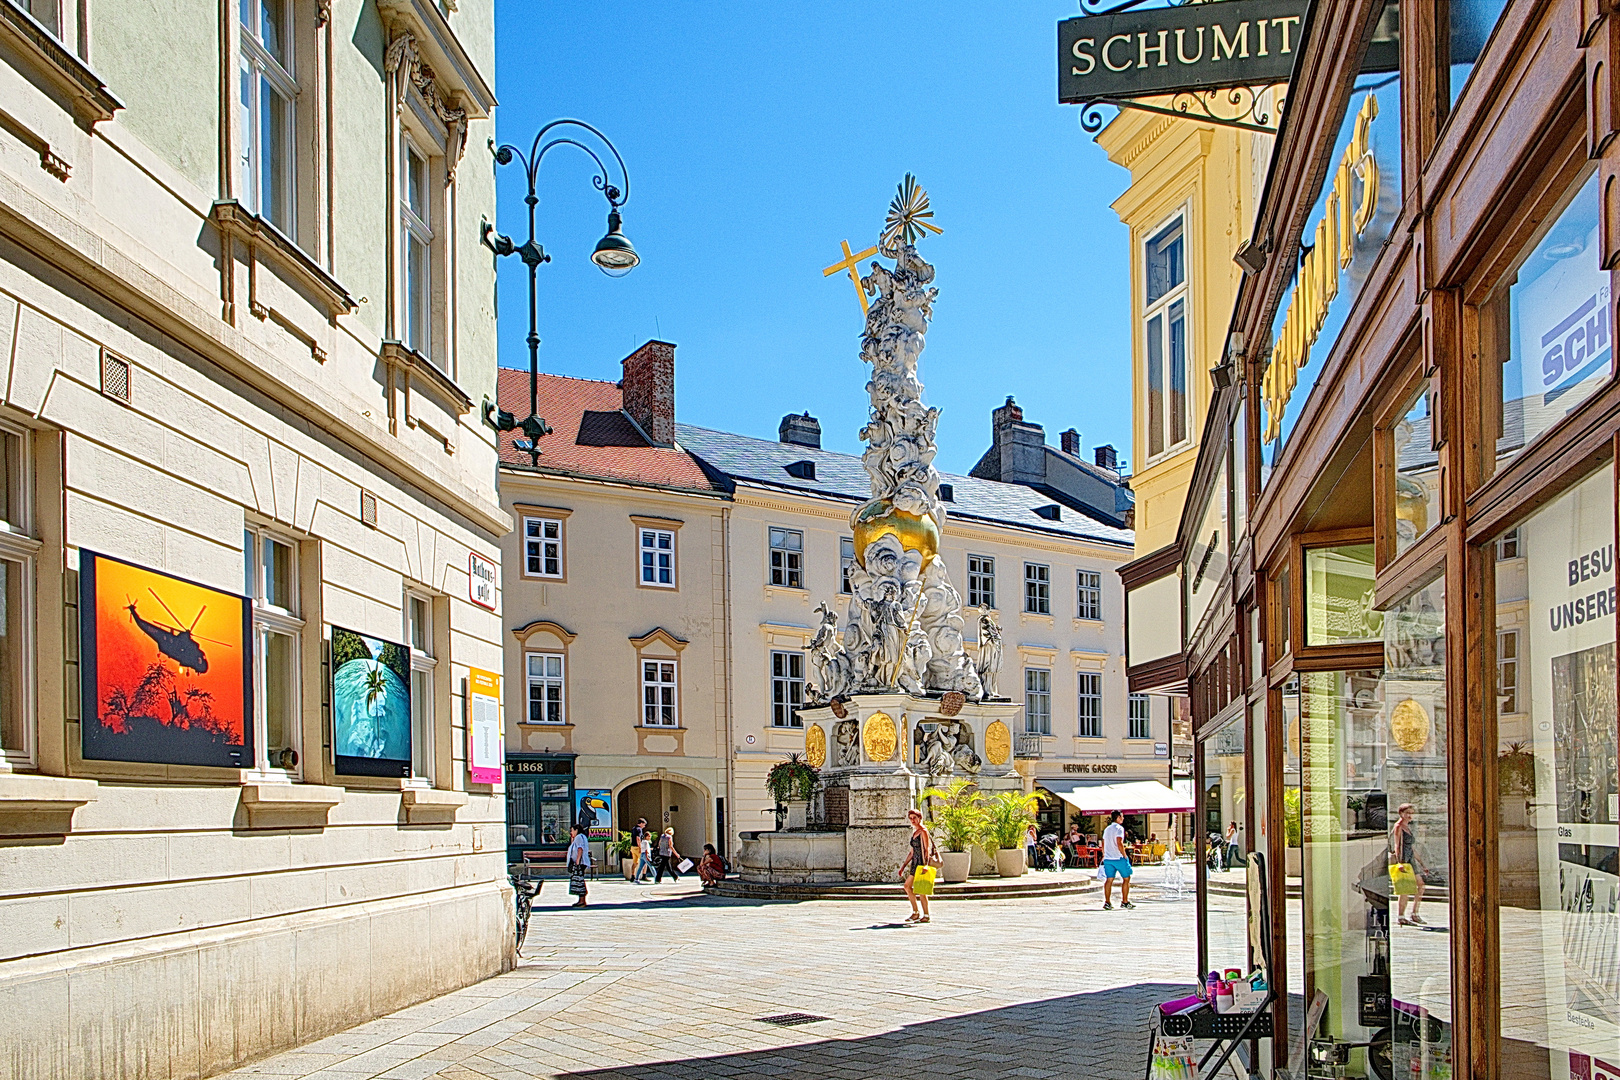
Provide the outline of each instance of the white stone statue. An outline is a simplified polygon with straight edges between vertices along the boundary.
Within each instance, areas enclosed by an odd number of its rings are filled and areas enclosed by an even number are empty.
[[[979,658],[977,670],[985,698],[995,698],[1000,696],[998,682],[1003,656],[1002,630],[993,612],[985,611],[979,618]]]

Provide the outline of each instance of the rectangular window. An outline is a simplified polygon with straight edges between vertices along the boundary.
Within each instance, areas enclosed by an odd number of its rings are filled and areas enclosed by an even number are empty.
[[[677,662],[673,660],[648,660],[641,661],[643,702],[643,725],[650,727],[678,727],[677,686]]]
[[[247,590],[253,606],[253,630],[257,769],[278,770],[297,776],[301,749],[301,641],[305,622],[299,610],[299,573],[298,546],[293,540],[252,527],[244,531],[244,556],[248,572]]]
[[[0,428],[0,550],[0,660],[0,760],[23,766],[36,765],[36,733],[33,679],[33,636],[36,619],[33,585],[35,557],[41,544],[30,536],[33,469],[27,438],[21,434]]]
[[[803,588],[802,569],[803,545],[803,535],[800,531],[771,527],[769,531],[769,548],[770,582],[773,586]]]
[[[973,555],[968,555],[968,606],[990,609],[995,608],[995,561],[992,557]]]
[[[1077,618],[1098,621],[1102,620],[1101,583],[1101,573],[1096,571],[1077,570]]]
[[[241,128],[238,180],[240,202],[296,242],[295,189],[295,122],[298,85],[294,77],[290,0],[240,0],[239,117]]]
[[[675,535],[673,531],[647,528],[641,528],[639,532],[640,560],[640,580],[643,585],[665,588],[674,588],[676,584],[675,575]]]
[[[1520,530],[1515,527],[1504,534],[1496,541],[1497,559],[1501,561],[1519,558],[1522,554]]]
[[[841,592],[845,594],[852,594],[853,590],[850,574],[856,563],[853,538],[846,537],[840,539],[841,588]]]
[[[1050,669],[1025,668],[1025,730],[1030,733],[1051,734],[1051,718]]]
[[[1131,693],[1128,700],[1128,737],[1134,739],[1152,739],[1150,696],[1146,694]]]
[[[1518,714],[1519,631],[1508,630],[1497,633],[1497,677],[1498,715]]]
[[[1446,50],[1449,72],[1443,74],[1449,83],[1449,106],[1454,106],[1494,28],[1507,6],[1507,0],[1451,0],[1436,6],[1439,16],[1436,32],[1447,44]]]
[[[525,574],[529,576],[563,578],[563,524],[561,520],[529,517],[524,519],[525,565]]]
[[[1187,330],[1187,291],[1183,220],[1178,217],[1147,242],[1145,252],[1146,281],[1144,319],[1147,401],[1148,454],[1152,457],[1185,442],[1189,438]]]
[[[564,665],[566,659],[562,654],[532,652],[526,656],[528,692],[528,724],[566,724]]]
[[[432,248],[434,237],[431,225],[428,160],[408,139],[403,141],[401,228],[401,240],[404,251],[404,342],[406,346],[442,367],[432,348]]]
[[[1077,673],[1078,715],[1078,733],[1080,737],[1098,738],[1102,737],[1102,680],[1100,672],[1088,671],[1081,671]]]
[[[415,593],[406,593],[407,639],[411,648],[412,773],[417,778],[431,778],[433,771],[433,755],[435,739],[436,695],[436,671],[438,663],[435,653],[432,599]]]
[[[804,680],[804,653],[791,651],[771,651],[772,719],[773,726],[799,728],[804,726],[798,712],[803,704]]]
[[[1024,563],[1025,589],[1025,611],[1029,613],[1050,614],[1050,567],[1043,564]]]

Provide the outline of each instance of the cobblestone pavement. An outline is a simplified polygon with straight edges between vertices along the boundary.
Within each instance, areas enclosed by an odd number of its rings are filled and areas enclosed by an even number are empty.
[[[641,886],[617,881],[593,883],[589,909],[568,911],[562,883],[548,882],[532,919],[523,960],[517,970],[227,1074],[235,1080],[251,1077],[407,1080],[674,1080],[758,1076],[827,1080],[1042,1077],[1130,1080],[1141,1075],[1151,1003],[1185,992],[1194,980],[1194,905],[1190,888],[1179,901],[1146,885],[1152,871],[1138,875],[1137,909],[1103,912],[1100,891],[1052,899],[940,902],[930,925],[906,926],[904,902],[822,901],[771,904],[704,897],[692,884]],[[791,1028],[761,1022],[760,1018],[794,1011],[827,1018]]]

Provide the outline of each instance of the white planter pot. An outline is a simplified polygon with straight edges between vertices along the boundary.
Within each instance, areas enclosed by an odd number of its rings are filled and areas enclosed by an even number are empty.
[[[967,852],[941,852],[942,863],[940,874],[942,880],[947,883],[959,883],[968,881],[971,862],[971,855]]]
[[[1285,848],[1285,873],[1287,877],[1294,878],[1300,877],[1302,873],[1302,848],[1290,846]]]
[[[996,854],[996,867],[998,874],[1002,877],[1015,877],[1020,876],[1026,872],[1025,852],[1023,848],[999,849]]]
[[[785,802],[787,813],[784,829],[789,830],[805,830],[807,827],[809,800],[790,800]]]
[[[621,870],[626,880],[633,880],[634,869],[637,861],[637,857],[626,857],[621,859]]]

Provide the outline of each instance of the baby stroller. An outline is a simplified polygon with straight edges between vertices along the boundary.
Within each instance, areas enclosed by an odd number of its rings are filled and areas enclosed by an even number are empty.
[[[1031,869],[1057,871],[1061,869],[1062,857],[1059,845],[1059,837],[1054,834],[1048,834],[1040,837],[1035,848],[1035,865]]]

